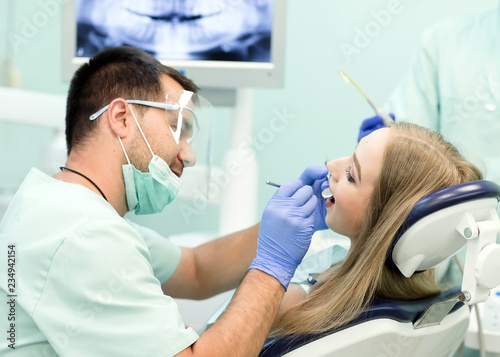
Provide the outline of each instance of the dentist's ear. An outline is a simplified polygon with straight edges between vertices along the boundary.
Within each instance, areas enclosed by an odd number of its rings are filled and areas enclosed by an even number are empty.
[[[124,138],[130,133],[132,125],[133,118],[129,104],[122,98],[116,98],[111,102],[107,111],[107,121],[109,128],[114,136],[118,136]]]

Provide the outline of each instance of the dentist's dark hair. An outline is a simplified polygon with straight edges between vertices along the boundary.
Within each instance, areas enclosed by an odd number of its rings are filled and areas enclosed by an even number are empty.
[[[154,101],[164,101],[165,94],[162,87],[161,76],[166,75],[175,80],[186,90],[197,92],[198,88],[192,81],[176,70],[162,64],[151,55],[137,48],[126,46],[105,49],[97,54],[79,68],[74,75],[71,81],[67,98],[66,111],[66,141],[68,154],[76,147],[83,144],[90,136],[97,125],[98,119],[93,121],[89,120],[89,116],[110,103],[114,99],[118,98]],[[141,106],[136,109],[141,117],[149,108]]]

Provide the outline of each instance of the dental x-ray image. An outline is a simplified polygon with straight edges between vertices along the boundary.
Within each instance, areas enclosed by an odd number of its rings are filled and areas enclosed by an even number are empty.
[[[80,57],[89,57],[108,47],[127,45],[138,47],[150,53],[160,60],[209,60],[232,61],[270,62],[271,35],[273,12],[273,0],[145,0],[141,1],[123,0],[76,0],[77,42],[76,55]]]

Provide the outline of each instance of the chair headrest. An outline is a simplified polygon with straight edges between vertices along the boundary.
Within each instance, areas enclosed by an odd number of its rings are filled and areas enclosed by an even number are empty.
[[[464,183],[446,188],[429,194],[418,201],[403,224],[398,231],[388,252],[386,262],[390,268],[403,273],[406,277],[410,277],[413,273],[424,271],[437,265],[455,254],[468,242],[456,229],[457,225],[467,211],[478,220],[488,219],[492,209],[496,209],[500,195],[500,186],[492,181],[482,180]]]

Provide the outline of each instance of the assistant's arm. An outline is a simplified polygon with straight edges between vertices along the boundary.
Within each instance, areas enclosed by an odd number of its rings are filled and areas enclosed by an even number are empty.
[[[203,299],[237,287],[243,278],[250,264],[255,257],[257,248],[257,238],[259,230],[259,223],[249,228],[206,243],[194,248],[182,248],[181,259],[177,268],[171,278],[161,285],[165,294],[178,298]]]

